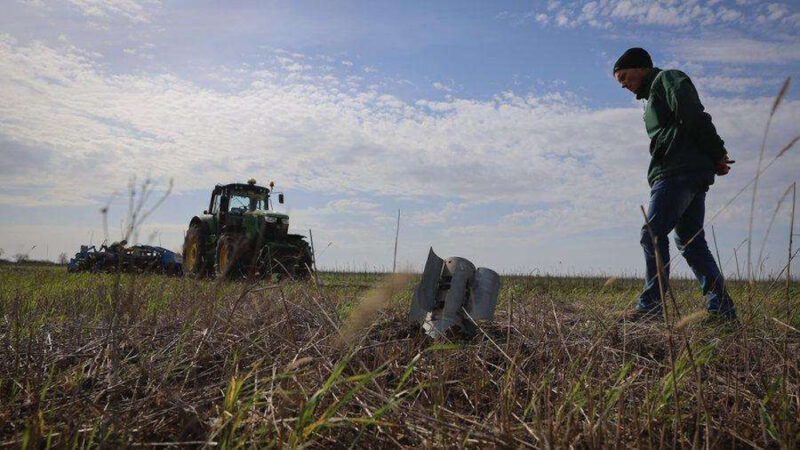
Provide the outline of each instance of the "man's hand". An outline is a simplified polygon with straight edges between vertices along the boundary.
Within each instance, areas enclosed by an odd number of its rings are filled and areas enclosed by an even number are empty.
[[[727,155],[726,155],[716,163],[715,173],[720,176],[723,176],[729,173],[730,169],[730,165],[736,162],[729,159]]]

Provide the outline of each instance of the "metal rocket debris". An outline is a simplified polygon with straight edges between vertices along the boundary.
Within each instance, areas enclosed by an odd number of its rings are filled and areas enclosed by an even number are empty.
[[[476,269],[473,263],[466,259],[458,257],[440,258],[431,247],[420,282],[414,291],[408,319],[413,322],[421,322],[426,334],[432,337],[438,337],[448,331],[459,331],[465,334],[473,334],[475,330],[475,322],[481,320],[492,320],[500,288],[500,277],[494,270],[481,267]]]

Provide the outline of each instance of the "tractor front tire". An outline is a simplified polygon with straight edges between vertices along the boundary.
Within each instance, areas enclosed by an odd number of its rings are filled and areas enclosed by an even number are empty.
[[[205,235],[199,225],[192,225],[187,232],[184,242],[183,249],[183,265],[184,271],[188,276],[201,277],[206,275],[205,252]]]
[[[242,257],[246,249],[246,245],[242,237],[228,234],[220,236],[217,243],[216,253],[217,257],[215,271],[217,277],[221,279],[234,279],[242,275],[242,268],[240,263],[243,259]]]
[[[309,245],[303,240],[302,255],[297,266],[295,273],[296,278],[300,280],[305,280],[311,278],[314,270],[313,264],[312,253]]]

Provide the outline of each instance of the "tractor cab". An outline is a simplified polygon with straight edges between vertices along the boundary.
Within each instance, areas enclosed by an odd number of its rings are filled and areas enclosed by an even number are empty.
[[[210,201],[209,208],[206,213],[211,215],[228,214],[226,213],[241,215],[250,212],[272,210],[271,194],[274,184],[270,181],[270,187],[264,187],[256,185],[255,179],[250,179],[247,184],[235,183],[224,185],[216,185],[212,193]],[[284,199],[283,193],[278,193],[278,202],[282,204]]]
[[[277,225],[283,224],[283,227],[278,226],[279,230],[272,230],[285,233],[288,228],[288,216],[274,211],[271,199],[274,183],[270,182],[270,187],[258,186],[253,178],[246,183],[235,183],[224,185],[216,185],[211,196],[209,208],[205,213],[212,217],[212,234],[220,234],[224,232],[242,231],[251,236],[260,233],[259,229],[266,223],[270,229]],[[283,204],[283,193],[278,193],[278,202]]]

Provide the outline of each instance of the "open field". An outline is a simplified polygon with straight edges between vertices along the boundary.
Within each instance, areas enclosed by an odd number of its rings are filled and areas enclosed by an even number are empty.
[[[785,282],[733,283],[731,289],[742,320],[742,327],[703,324],[701,296],[694,280],[673,281],[680,317],[675,325],[617,323],[615,313],[629,307],[641,287],[640,280],[582,278],[504,277],[495,321],[470,340],[431,342],[404,321],[415,278],[409,277],[387,279],[380,275],[323,273],[324,287],[303,283],[264,284],[222,283],[156,276],[68,274],[64,268],[0,266],[0,446],[176,445],[236,447],[290,446],[447,447],[603,447],[621,443],[628,446],[797,447],[800,443],[800,372],[800,316],[797,284],[792,286],[788,306]]]

